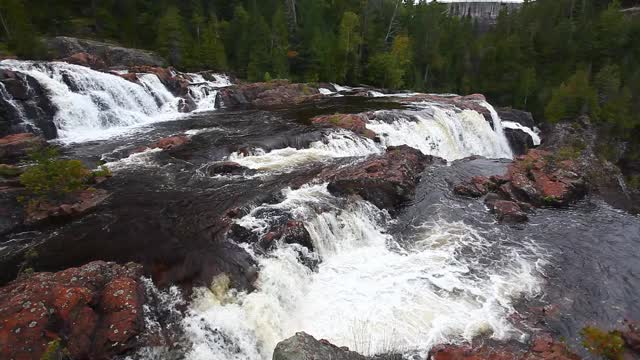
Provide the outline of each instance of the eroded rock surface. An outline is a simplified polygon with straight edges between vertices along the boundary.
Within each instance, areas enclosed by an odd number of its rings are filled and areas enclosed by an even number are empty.
[[[241,84],[222,89],[218,92],[217,105],[223,104],[228,108],[234,108],[251,106],[262,107],[270,107],[288,105],[293,105],[322,98],[323,96],[319,91],[317,87],[306,84],[291,83],[284,80],[277,80],[271,82],[259,83]]]

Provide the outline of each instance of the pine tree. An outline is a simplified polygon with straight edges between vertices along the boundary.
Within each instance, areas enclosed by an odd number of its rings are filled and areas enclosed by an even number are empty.
[[[164,57],[168,59],[169,63],[175,66],[181,66],[186,58],[190,57],[186,50],[189,44],[190,39],[187,33],[183,19],[177,7],[171,6],[166,11],[163,16],[159,19],[157,26],[157,38],[156,42],[158,50]]]

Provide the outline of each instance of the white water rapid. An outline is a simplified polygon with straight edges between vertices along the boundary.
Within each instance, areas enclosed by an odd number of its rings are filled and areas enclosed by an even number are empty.
[[[431,346],[441,343],[467,341],[480,334],[489,334],[496,339],[520,339],[523,335],[509,323],[508,316],[513,312],[512,299],[536,294],[540,289],[541,280],[536,269],[538,258],[534,253],[512,248],[492,232],[482,231],[464,223],[438,220],[416,226],[416,241],[404,246],[385,231],[391,221],[388,215],[367,202],[338,199],[329,194],[325,185],[319,184],[285,191],[285,201],[275,205],[264,205],[238,221],[240,225],[257,232],[265,232],[265,222],[257,214],[266,207],[287,211],[303,222],[311,235],[316,252],[322,261],[315,272],[299,262],[299,252],[307,250],[297,245],[280,244],[277,250],[267,256],[257,256],[260,272],[255,291],[250,294],[228,291],[226,278],[217,278],[211,287],[198,289],[182,325],[191,344],[186,354],[188,360],[269,360],[277,342],[302,331],[363,353],[402,352],[424,356]]]
[[[152,74],[139,74],[137,84],[115,75],[92,70],[86,67],[59,62],[44,63],[28,61],[6,60],[0,62],[0,68],[31,76],[44,88],[50,101],[56,109],[53,119],[61,142],[77,142],[107,138],[127,131],[133,127],[159,121],[179,118],[178,103],[180,99],[172,94],[161,82],[157,76]],[[192,80],[191,93],[199,109],[210,110],[215,109],[215,89],[229,85],[229,80],[221,76],[216,76],[216,81],[206,81],[202,76],[195,74],[187,74]]]

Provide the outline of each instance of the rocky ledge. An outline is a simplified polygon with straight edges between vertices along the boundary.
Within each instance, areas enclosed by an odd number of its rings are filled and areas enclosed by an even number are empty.
[[[240,84],[228,87],[220,90],[216,100],[218,108],[222,104],[228,108],[239,108],[251,106],[262,107],[272,107],[288,105],[294,105],[323,98],[317,86],[308,84],[291,83],[285,80],[276,80],[269,82]]]
[[[497,214],[499,220],[506,223],[513,223],[526,221],[527,217],[525,212],[533,207],[549,206],[554,207],[562,207],[580,199],[586,194],[587,187],[585,179],[581,174],[574,160],[560,158],[559,156],[547,151],[534,149],[529,151],[526,155],[520,156],[508,167],[507,175],[501,176],[483,177],[479,176],[474,177],[469,181],[455,185],[454,192],[459,195],[471,197],[479,197],[487,195],[485,201],[491,210]]]
[[[328,170],[319,177],[324,180],[329,182],[328,189],[333,195],[340,196],[357,195],[382,209],[394,211],[404,203],[413,199],[416,186],[422,172],[427,165],[444,161],[439,158],[422,154],[419,150],[404,145],[397,147],[389,147],[385,154],[371,157],[357,165],[341,168],[337,170]]]
[[[368,138],[374,139],[376,136],[375,132],[366,128],[366,125],[371,114],[365,114],[346,114],[324,115],[315,117],[311,119],[312,124],[325,127],[334,127],[346,129]]]
[[[39,273],[24,276],[0,289],[0,357],[4,359],[57,359],[66,356],[75,359],[107,359],[131,349],[137,345],[137,336],[144,330],[143,307],[145,301],[142,285],[139,279],[143,269],[137,264],[122,265],[97,261],[78,268],[72,268],[56,273]]]
[[[385,355],[381,355],[373,357],[367,357],[350,350],[346,347],[339,347],[324,339],[318,340],[312,336],[303,332],[299,332],[292,337],[277,344],[273,356],[272,360],[375,360],[399,360],[403,357],[397,354]]]

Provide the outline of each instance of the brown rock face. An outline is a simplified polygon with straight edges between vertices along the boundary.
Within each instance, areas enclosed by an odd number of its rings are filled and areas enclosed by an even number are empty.
[[[190,142],[190,138],[185,135],[177,135],[172,137],[164,138],[159,140],[155,143],[149,146],[153,149],[158,148],[164,150],[174,149],[175,148],[180,147]]]
[[[453,345],[444,345],[438,346],[431,350],[429,359],[436,360],[580,360],[580,357],[570,352],[563,343],[555,342],[550,336],[544,335],[534,339],[528,349],[523,349],[511,344],[503,344],[483,345],[478,347]]]
[[[325,115],[316,117],[311,120],[314,125],[343,128],[372,139],[376,137],[376,134],[372,131],[366,128],[368,120],[365,114],[336,114],[334,115]]]
[[[98,57],[85,52],[79,52],[81,53],[76,53],[66,58],[62,59],[62,61],[72,64],[89,67],[93,69],[98,70],[105,69],[107,66],[103,60]]]
[[[6,136],[0,139],[0,163],[13,164],[19,162],[22,158],[26,157],[29,151],[45,146],[46,142],[42,137],[29,133],[22,133]]]
[[[517,203],[511,201],[499,200],[493,203],[493,207],[499,221],[503,223],[512,224],[525,222],[529,219],[527,215],[521,208]]]
[[[322,176],[329,181],[328,189],[332,194],[341,196],[352,195],[358,195],[364,199],[369,201],[381,209],[395,210],[403,203],[412,199],[421,173],[427,165],[433,163],[437,158],[424,155],[418,150],[403,145],[399,147],[390,147],[384,155],[374,156],[359,164],[341,169]]]
[[[318,99],[324,97],[319,92],[318,88],[305,84],[293,84],[287,81],[280,80],[270,82],[262,83],[240,84],[219,90],[217,102],[221,102],[228,108],[234,108],[246,106],[269,107],[299,104],[308,101]]]
[[[135,264],[120,265],[98,261],[76,268],[72,268],[56,273],[38,273],[15,281],[0,289],[0,357],[4,359],[40,359],[52,341],[58,340],[74,359],[107,359],[131,349],[136,345],[136,337],[143,329],[144,324],[142,307],[145,301],[142,286],[139,280],[143,268]]]

